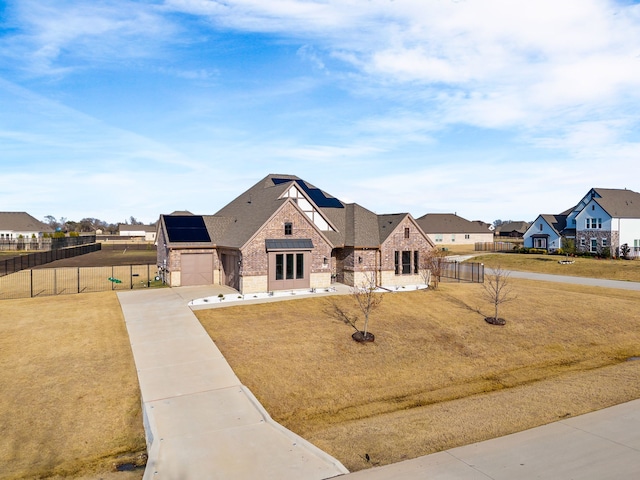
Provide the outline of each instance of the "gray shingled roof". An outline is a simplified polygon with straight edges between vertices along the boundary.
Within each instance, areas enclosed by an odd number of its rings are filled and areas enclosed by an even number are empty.
[[[381,245],[389,236],[407,216],[409,213],[398,213],[396,214],[386,214],[378,216],[378,222],[380,241]]]
[[[495,229],[499,232],[514,232],[512,231],[518,232],[524,234],[529,227],[531,223],[523,221],[518,221],[512,222],[503,223]]]
[[[595,188],[593,189],[601,198],[595,197],[593,200],[599,204],[610,216],[618,218],[640,218],[640,193],[631,190],[621,189],[614,189]]]
[[[314,197],[324,202],[325,206],[316,205],[335,230],[321,232],[335,247],[350,246],[364,248],[378,248],[388,236],[409,213],[379,215],[355,203],[345,204],[332,196],[294,175],[270,174],[233,200],[213,215],[202,216],[212,241],[207,244],[179,244],[185,247],[195,247],[216,246],[240,248],[273,216],[284,203],[292,200],[280,197],[290,188],[293,182],[300,184],[302,191],[309,192],[310,200],[314,203]]]
[[[478,233],[493,233],[478,223],[469,221],[454,214],[442,214],[434,213],[424,215],[416,220],[419,225],[425,233],[432,234],[465,233],[465,234]]]
[[[216,244],[229,247],[240,248],[247,242],[288,199],[278,198],[291,187],[291,182],[282,183],[277,185],[273,183],[273,178],[297,180],[298,177],[287,175],[268,175],[217,212],[214,217],[226,217],[226,227],[214,236]]]
[[[50,233],[54,231],[50,226],[36,219],[32,216],[25,212],[0,212],[0,230],[6,230],[20,232],[33,232]]]
[[[565,229],[566,225],[567,215],[557,215],[543,214],[539,216],[541,217],[555,230],[558,235]]]

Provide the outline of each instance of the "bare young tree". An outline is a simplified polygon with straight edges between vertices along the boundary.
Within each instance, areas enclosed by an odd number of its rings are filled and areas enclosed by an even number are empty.
[[[382,294],[376,292],[377,286],[375,282],[375,275],[372,273],[365,273],[365,277],[361,283],[352,289],[352,296],[358,306],[364,317],[364,325],[362,333],[362,341],[370,341],[374,338],[368,331],[369,318],[371,313],[381,304],[383,298]]]
[[[420,267],[420,273],[428,286],[430,280],[433,290],[437,289],[445,266],[447,253],[443,250],[433,246],[423,257]]]
[[[483,284],[484,292],[484,296],[494,307],[494,316],[485,318],[488,323],[499,325],[503,325],[506,323],[505,319],[499,317],[499,308],[502,304],[516,299],[516,295],[513,294],[512,287],[509,280],[509,272],[504,269],[499,265],[491,270],[491,272],[485,275],[485,281]]]

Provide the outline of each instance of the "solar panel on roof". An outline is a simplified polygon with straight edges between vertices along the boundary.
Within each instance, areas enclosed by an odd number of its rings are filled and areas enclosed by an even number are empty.
[[[300,180],[273,178],[272,180],[275,185],[293,181],[300,186],[303,190],[319,208],[344,208],[341,202],[337,198],[328,197],[319,189],[308,186],[304,181]]]
[[[189,216],[170,215],[164,217],[165,225],[167,229],[167,234],[170,242],[187,242],[191,243],[210,242],[211,240],[202,216],[193,215]]]

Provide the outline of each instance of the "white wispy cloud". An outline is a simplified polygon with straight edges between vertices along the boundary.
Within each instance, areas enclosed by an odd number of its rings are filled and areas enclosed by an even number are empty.
[[[126,59],[158,55],[159,42],[176,34],[174,24],[163,17],[152,4],[145,2],[102,0],[91,2],[81,2],[69,0],[21,0],[8,5],[8,25],[17,34],[4,36],[2,43],[3,56],[21,65],[26,72],[32,75],[65,75],[88,64],[121,62]]]

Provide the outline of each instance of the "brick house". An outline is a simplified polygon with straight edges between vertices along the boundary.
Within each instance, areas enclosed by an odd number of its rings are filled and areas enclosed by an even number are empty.
[[[268,175],[213,215],[174,214],[161,216],[158,225],[158,264],[165,274],[165,279],[170,286],[212,284],[226,284],[244,293],[327,287],[334,281],[357,286],[371,275],[378,285],[397,286],[421,283],[420,261],[433,244],[409,213],[378,215],[357,204],[347,204],[293,175]]]

